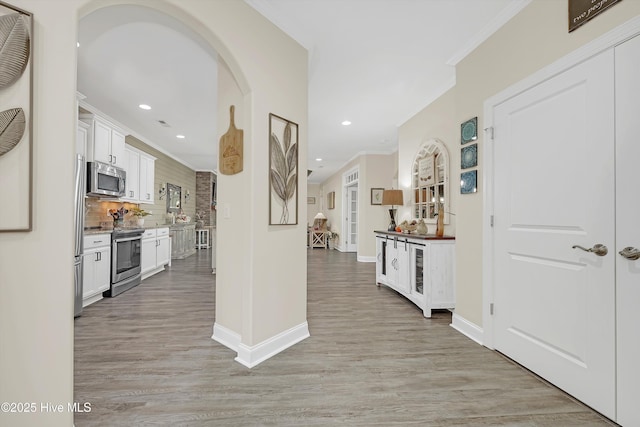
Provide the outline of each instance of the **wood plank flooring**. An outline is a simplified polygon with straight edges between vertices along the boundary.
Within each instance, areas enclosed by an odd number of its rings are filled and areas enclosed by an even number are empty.
[[[422,426],[601,426],[614,424],[507,359],[475,343],[450,327],[451,313],[438,310],[432,319],[425,319],[419,309],[389,289],[375,286],[375,264],[356,263],[356,255],[321,249],[308,249],[308,320],[311,337],[250,370],[234,361],[235,353],[211,339],[214,318],[215,276],[210,274],[208,249],[186,259],[173,262],[173,266],[114,299],[105,299],[86,308],[81,317],[75,320],[75,402],[91,402],[91,412],[75,414],[75,426],[323,426],[330,425],[375,426],[413,425]]]

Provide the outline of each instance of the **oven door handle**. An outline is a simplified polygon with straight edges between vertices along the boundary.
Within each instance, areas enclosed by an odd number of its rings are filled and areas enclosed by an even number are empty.
[[[141,236],[140,235],[138,236],[123,238],[116,238],[112,241],[114,241],[114,243],[118,243],[135,240],[141,240]]]

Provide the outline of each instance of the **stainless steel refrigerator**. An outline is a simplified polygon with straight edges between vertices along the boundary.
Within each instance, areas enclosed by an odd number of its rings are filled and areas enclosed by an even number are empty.
[[[84,198],[86,190],[86,178],[85,159],[83,155],[78,154],[76,159],[75,170],[75,186],[74,207],[75,211],[74,250],[74,287],[75,291],[74,308],[74,317],[78,316],[82,313],[83,293],[83,241],[84,219]]]

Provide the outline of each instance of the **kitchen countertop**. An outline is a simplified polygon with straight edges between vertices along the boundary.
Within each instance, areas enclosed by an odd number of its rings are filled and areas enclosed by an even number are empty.
[[[421,235],[412,233],[411,234],[407,233],[394,232],[386,231],[374,231],[374,233],[382,234],[395,237],[404,238],[418,239],[423,240],[455,240],[455,236],[448,236],[438,237],[434,234]]]

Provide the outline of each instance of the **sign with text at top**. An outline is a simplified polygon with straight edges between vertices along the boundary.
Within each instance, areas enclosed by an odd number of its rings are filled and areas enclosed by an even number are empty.
[[[612,6],[622,1],[623,0],[568,0],[568,22],[569,32],[571,32],[588,21]]]
[[[219,147],[219,172],[225,175],[231,175],[239,173],[243,170],[243,130],[235,128],[234,113],[235,108],[232,104],[230,107],[230,125],[228,131],[220,138]]]

